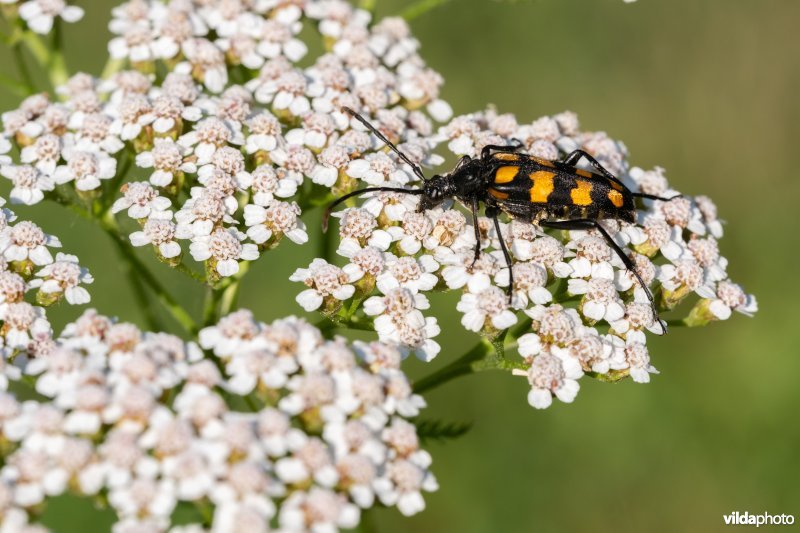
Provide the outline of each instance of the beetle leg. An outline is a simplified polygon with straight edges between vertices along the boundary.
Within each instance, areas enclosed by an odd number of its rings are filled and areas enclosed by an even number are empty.
[[[510,139],[515,142],[513,145],[487,145],[482,148],[481,153],[481,159],[486,159],[490,156],[490,152],[492,151],[504,153],[515,153],[525,146],[523,142],[518,139]]]
[[[475,263],[480,257],[481,245],[481,237],[480,230],[478,222],[478,201],[477,197],[474,197],[471,202],[471,208],[476,244],[475,242],[474,254],[474,258],[470,268],[473,268]]]
[[[581,158],[585,158],[590,164],[595,169],[608,178],[616,180],[617,178],[609,171],[598,162],[595,158],[585,151],[580,149],[576,149],[569,154],[562,162],[573,167],[579,162]]]
[[[499,214],[499,209],[495,207],[487,207],[486,212],[486,216],[492,219],[496,230],[500,245],[509,273],[509,283],[507,291],[509,303],[510,305],[512,299],[514,283],[512,261],[507,245],[503,237],[498,216]]]
[[[472,160],[469,156],[465,155],[464,154],[459,160],[455,167],[451,173],[452,174],[459,170],[460,169],[467,163]]]
[[[563,163],[575,167],[581,158],[585,158],[593,168],[607,178],[613,181],[623,187],[626,187],[620,180],[604,167],[592,156],[584,150],[578,149],[570,153],[563,161]]]
[[[666,328],[663,321],[659,317],[658,311],[652,293],[638,272],[632,260],[626,255],[622,249],[612,238],[606,230],[597,220],[587,219],[578,219],[574,220],[555,221],[547,220],[543,220],[539,222],[540,226],[554,229],[571,230],[584,230],[597,229],[628,270],[632,272],[645,292],[651,306],[654,315],[654,319],[658,322],[662,330],[662,335],[666,333]]]

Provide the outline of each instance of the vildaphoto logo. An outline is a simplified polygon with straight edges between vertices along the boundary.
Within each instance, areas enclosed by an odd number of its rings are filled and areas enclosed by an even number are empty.
[[[759,514],[751,514],[748,512],[741,513],[736,511],[727,515],[723,515],[725,525],[754,525],[758,527],[762,525],[792,525],[795,521],[795,516],[788,514],[781,514],[771,515],[766,512]]]

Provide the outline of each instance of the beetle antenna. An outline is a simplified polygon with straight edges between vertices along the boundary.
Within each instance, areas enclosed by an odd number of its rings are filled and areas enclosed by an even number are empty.
[[[322,220],[322,227],[324,232],[327,231],[330,216],[334,208],[343,202],[351,198],[370,192],[393,192],[414,195],[420,195],[424,194],[424,189],[407,189],[391,187],[368,187],[363,189],[357,190],[344,195],[332,202],[324,212]]]
[[[684,197],[681,193],[670,198],[660,197],[660,196],[643,193],[635,192],[632,195],[632,196],[640,198],[663,201],[667,202]]]
[[[427,179],[418,165],[414,163],[387,138],[361,115],[352,109],[346,106],[342,106],[342,110],[343,110],[352,116],[380,139],[406,163],[411,167],[415,175],[423,181],[427,181]]]

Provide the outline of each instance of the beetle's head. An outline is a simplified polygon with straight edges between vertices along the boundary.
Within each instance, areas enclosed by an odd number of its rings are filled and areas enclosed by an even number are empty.
[[[423,188],[424,192],[419,203],[419,210],[424,211],[435,207],[439,205],[445,200],[452,197],[452,178],[448,175],[435,175],[427,181],[426,181]]]

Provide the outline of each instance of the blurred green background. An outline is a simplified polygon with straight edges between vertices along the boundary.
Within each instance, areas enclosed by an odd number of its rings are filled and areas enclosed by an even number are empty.
[[[628,5],[619,0],[453,0],[412,22],[425,59],[447,79],[443,94],[459,114],[493,104],[525,121],[567,109],[577,112],[584,130],[604,130],[628,144],[632,163],[646,168],[663,165],[671,182],[684,193],[711,195],[727,223],[721,249],[730,260],[730,275],[758,297],[761,310],[754,320],[736,314],[730,321],[695,330],[673,329],[668,336],[650,341],[652,359],[661,372],[648,386],[626,382],[612,386],[583,379],[577,402],[537,412],[527,405],[525,380],[492,373],[460,379],[429,394],[426,416],[474,422],[473,430],[455,442],[429,444],[441,490],[426,497],[428,510],[408,520],[392,510],[373,515],[376,531],[544,532],[567,531],[714,531],[724,529],[722,515],[735,511],[800,514],[800,424],[796,421],[800,400],[800,329],[797,325],[800,290],[792,278],[798,272],[797,201],[800,196],[795,144],[800,138],[800,42],[797,32],[800,4],[797,0],[644,0]],[[48,207],[14,209],[56,233],[95,275],[92,304],[107,314],[143,324],[109,240],[100,231],[63,210]],[[284,281],[297,266],[305,266],[315,254],[314,246],[299,247],[287,242],[253,268],[240,302],[266,321],[300,311],[293,299],[299,286]],[[70,65],[97,74],[105,61],[106,24],[114,2],[82,0],[88,18],[66,30]],[[451,295],[437,299],[444,352],[432,364],[408,363],[411,375],[421,376],[453,360],[477,340],[462,329]],[[108,521],[94,521],[87,504],[63,500],[48,513],[48,523],[59,531],[105,531]],[[152,266],[199,316],[201,297],[189,283],[153,262]],[[378,15],[394,14],[409,4],[400,0],[378,0]],[[74,315],[74,310],[62,307],[49,314],[57,329]],[[13,70],[6,50],[0,54],[3,74]],[[17,99],[1,92],[1,109],[13,107]],[[313,213],[307,221],[315,229],[318,220]]]

